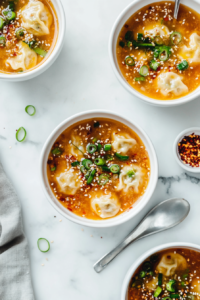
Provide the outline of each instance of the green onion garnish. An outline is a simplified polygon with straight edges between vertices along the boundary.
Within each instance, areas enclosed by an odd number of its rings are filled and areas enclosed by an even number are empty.
[[[127,56],[125,59],[125,64],[129,66],[134,66],[135,65],[135,61],[131,56]]]
[[[105,144],[104,147],[104,151],[110,151],[111,149],[111,144]]]
[[[50,169],[52,172],[56,170],[56,166],[55,166]]]
[[[5,46],[6,44],[6,40],[4,36],[0,36],[0,45]]]
[[[171,292],[175,292],[175,288],[176,280],[170,280],[166,285],[166,287],[167,291]]]
[[[182,61],[182,62],[177,65],[177,69],[180,70],[186,70],[189,66],[188,62],[185,60]]]
[[[172,293],[171,295],[170,293],[170,298],[173,299],[179,299],[180,297],[181,296],[177,293]]]
[[[101,150],[102,146],[101,144],[98,144],[97,149],[99,152]]]
[[[4,20],[1,16],[0,18],[0,29],[3,29],[4,24]]]
[[[94,144],[91,143],[87,145],[86,149],[88,153],[93,154],[95,151],[96,153],[97,148],[98,147]]]
[[[16,134],[16,138],[18,142],[23,142],[25,140],[26,136],[26,131],[24,127],[20,127],[17,131]],[[22,133],[23,132],[23,135],[21,139],[19,139],[19,135],[21,135]]]
[[[181,42],[182,38],[182,37],[181,33],[177,32],[173,32],[170,36],[172,44],[175,45],[179,44]]]
[[[104,173],[100,175],[99,178],[99,183],[98,181],[99,185],[104,185],[109,181],[110,177],[108,174]]]
[[[152,270],[152,265],[150,261],[147,261],[143,263],[142,268],[144,271],[148,271],[147,272]]]
[[[45,57],[46,56],[48,52],[38,47],[32,49],[37,53],[35,54],[37,54],[43,57]]]
[[[88,171],[90,168],[91,164],[93,164],[91,160],[87,159],[83,159],[85,160],[82,160],[82,164]]]
[[[160,63],[154,60],[153,59],[150,63],[150,68],[155,71],[157,71],[157,70],[160,65]]]
[[[55,148],[51,151],[53,155],[59,156],[60,155],[64,152],[63,151],[61,148],[57,147]]]
[[[90,173],[89,178],[88,176],[87,183],[88,185],[91,184],[92,180],[93,181],[96,171],[96,169],[93,169]]]
[[[20,28],[16,30],[15,33],[15,34],[17,38],[18,39],[22,38],[24,35],[24,31],[26,31],[22,28]]]
[[[157,45],[163,45],[163,39],[159,36],[155,36],[154,41]]]
[[[156,297],[157,298],[160,294],[162,292],[162,288],[159,286],[158,286],[155,291],[154,293],[154,297]]]
[[[37,242],[38,249],[42,252],[45,253],[49,251],[50,249],[50,244],[48,240],[44,238],[39,238]],[[46,250],[42,250],[40,247],[40,243],[41,241],[45,241],[47,243],[47,247]]]
[[[115,153],[115,156],[120,160],[125,161],[129,159],[129,156],[124,156],[118,153]]]
[[[105,165],[106,161],[102,158],[96,158],[94,161],[95,164],[99,166],[101,166]]]
[[[75,167],[81,164],[80,163],[79,161],[75,161],[71,163],[72,168],[73,167]]]
[[[140,68],[139,73],[141,76],[145,76],[149,75],[149,70],[148,66],[144,65]]]
[[[25,110],[28,115],[31,116],[35,115],[36,111],[36,109],[33,105],[29,105],[25,107]]]
[[[103,171],[110,172],[110,168],[106,166],[101,166],[102,170]]]
[[[118,164],[114,164],[110,166],[110,171],[114,174],[115,174],[119,173],[120,169],[120,166]]]
[[[163,275],[164,274],[160,273],[158,275],[158,285],[161,286],[162,284]]]
[[[16,13],[12,11],[5,11],[7,12],[3,12],[3,13],[6,17],[8,21],[14,20],[16,16]]]
[[[122,49],[125,45],[126,44],[122,41],[120,41],[119,44],[120,47],[121,45]]]
[[[135,81],[145,81],[145,77],[135,77],[135,79],[134,77]]]
[[[145,271],[141,271],[139,275],[141,277],[139,278],[144,278],[146,276],[146,272]]]

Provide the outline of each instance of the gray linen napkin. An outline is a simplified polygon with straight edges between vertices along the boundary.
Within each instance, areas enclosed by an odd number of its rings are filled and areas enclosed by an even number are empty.
[[[34,300],[33,292],[31,283],[29,262],[28,253],[28,244],[23,232],[22,224],[20,203],[13,189],[13,188],[5,174],[0,163],[0,300]]]

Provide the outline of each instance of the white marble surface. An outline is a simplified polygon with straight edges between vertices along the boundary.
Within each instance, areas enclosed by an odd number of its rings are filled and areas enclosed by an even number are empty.
[[[200,180],[185,173],[175,162],[172,151],[172,143],[179,132],[188,127],[200,125],[200,104],[199,99],[180,107],[166,109],[150,106],[131,96],[124,90],[115,77],[109,62],[107,47],[110,30],[115,19],[124,7],[129,4],[130,0],[118,1],[108,0],[62,0],[67,18],[67,29],[65,45],[59,58],[49,70],[34,80],[22,83],[8,83],[0,82],[1,93],[0,100],[0,159],[17,192],[22,204],[24,226],[29,243],[32,279],[36,300],[73,300],[119,300],[122,281],[127,270],[137,257],[149,248],[164,242],[183,241],[199,243],[200,239],[198,234],[200,203]],[[158,155],[159,165],[159,181],[155,192],[148,206],[134,219],[121,226],[107,230],[84,228],[69,221],[60,216],[48,203],[43,194],[40,184],[38,167],[40,154],[43,143],[55,126],[68,117],[78,112],[96,108],[105,108],[122,114],[138,123],[147,133],[151,139]],[[92,267],[94,262],[111,249],[129,232],[153,205],[165,199],[177,196],[186,198],[191,203],[191,211],[186,221],[174,229],[142,240],[130,246],[106,269],[101,274],[96,274]],[[50,251],[46,254],[39,252],[36,240],[40,237],[45,237],[53,242]],[[15,138],[15,130],[23,125],[27,130],[27,138],[25,143],[18,143]],[[29,104],[35,105],[37,112],[34,117],[29,117],[24,111],[24,107]]]

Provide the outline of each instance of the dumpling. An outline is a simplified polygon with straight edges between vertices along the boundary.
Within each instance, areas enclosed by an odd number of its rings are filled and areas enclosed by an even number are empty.
[[[115,152],[120,152],[120,154],[126,154],[128,151],[130,149],[136,145],[137,144],[136,140],[132,138],[128,135],[121,136],[117,134],[113,133],[112,146],[113,149],[117,151]]]
[[[80,137],[78,135],[76,136],[72,135],[71,137],[70,150],[69,148],[70,153],[74,156],[79,160],[82,158],[83,158],[83,153],[85,153],[85,148],[82,144],[81,146],[82,141]]]
[[[138,189],[143,180],[144,173],[141,167],[136,166],[132,164],[131,165],[125,166],[122,168],[119,176],[119,182],[116,189],[118,191],[122,190],[125,192],[127,192],[130,188],[134,189],[135,192],[138,193]]]
[[[159,88],[161,93],[165,96],[167,96],[170,92],[174,94],[176,96],[187,93],[188,91],[188,87],[182,82],[181,77],[177,74],[173,72],[164,72],[166,73],[162,73],[158,76],[157,81],[158,88]]]
[[[189,61],[189,63],[196,63],[200,62],[200,36],[198,34],[194,33],[190,36],[190,40],[189,47],[186,46],[182,47],[179,55],[180,57]]]
[[[91,206],[95,213],[100,217],[104,219],[105,218],[109,218],[114,216],[118,213],[120,208],[120,204],[117,197],[114,193],[111,193],[106,195],[102,193],[100,195],[96,194],[95,195],[92,200],[91,202]]]
[[[80,188],[81,184],[80,180],[78,178],[78,174],[73,171],[74,170],[69,169],[69,170],[65,172],[60,174],[56,179],[62,192],[63,192],[69,195],[74,195],[79,188]]]
[[[156,270],[166,276],[171,276],[175,274],[176,269],[181,270],[187,269],[187,262],[185,258],[181,255],[177,253],[169,252],[163,255],[159,263],[156,268]]]
[[[18,52],[17,56],[7,59],[7,62],[12,68],[14,70],[22,69],[24,71],[28,70],[36,66],[37,62],[37,54],[24,42],[20,41],[17,46],[18,48]]]
[[[162,37],[168,36],[170,34],[169,30],[166,26],[162,25],[156,25],[156,26],[150,29],[150,28],[144,30],[144,34],[151,37],[159,36]]]
[[[23,7],[21,13],[22,21],[22,25],[28,32],[33,34],[37,36],[48,35],[49,33],[49,29],[52,23],[52,15],[47,7],[41,2],[36,0],[31,0],[33,1],[29,1],[27,5]]]

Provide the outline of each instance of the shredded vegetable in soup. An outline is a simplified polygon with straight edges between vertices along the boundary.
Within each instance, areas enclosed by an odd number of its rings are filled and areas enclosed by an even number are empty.
[[[51,52],[55,44],[58,30],[57,17],[51,1],[47,0],[17,0],[13,1],[6,0],[1,1],[0,12],[0,72],[9,73],[16,73],[29,71],[29,70],[38,66]]]
[[[188,300],[200,300],[200,253],[196,251],[184,248],[173,248],[155,254],[148,258],[138,269],[131,279],[128,291],[128,300],[139,300],[143,299],[148,300],[154,299],[161,300],[169,300],[173,299]]]
[[[161,2],[157,2],[142,8],[129,18],[122,28],[118,38],[116,52],[119,67],[126,81],[135,89],[139,92],[151,98],[162,100],[172,100],[184,96],[194,91],[200,84],[200,15],[185,5],[180,4],[178,19],[173,19],[174,2],[166,1]]]
[[[143,143],[137,134],[132,130],[123,124],[113,120],[107,119],[101,119],[91,120],[92,119],[79,122],[66,129],[58,138],[54,144],[49,155],[47,166],[47,173],[50,186],[53,193],[57,199],[70,211],[82,217],[98,220],[114,217],[130,209],[134,209],[133,204],[144,194],[148,184],[150,173],[150,163],[148,154]]]

